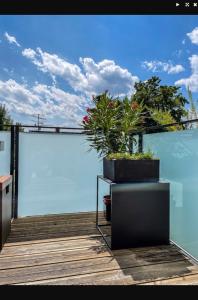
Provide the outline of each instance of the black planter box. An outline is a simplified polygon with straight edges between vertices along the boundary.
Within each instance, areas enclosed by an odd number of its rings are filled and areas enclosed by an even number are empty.
[[[121,182],[158,182],[159,180],[159,161],[158,159],[146,160],[147,159],[139,160],[125,160],[127,159],[119,160],[110,160],[104,157],[103,162],[103,176],[113,181],[118,183]]]

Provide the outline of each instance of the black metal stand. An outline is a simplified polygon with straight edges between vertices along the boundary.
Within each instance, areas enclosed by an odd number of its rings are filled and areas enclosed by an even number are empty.
[[[97,175],[97,192],[96,209],[96,226],[98,230],[102,236],[108,247],[111,249],[111,236],[109,236],[104,233],[103,232],[101,228],[111,227],[111,222],[107,222],[106,224],[99,224],[99,217],[98,213],[99,199],[98,195],[99,187],[99,179],[100,179],[106,182],[110,185],[110,196],[111,194],[111,187],[112,181],[100,175]]]
[[[97,188],[96,211],[96,226],[106,243],[110,249],[118,249],[145,246],[151,246],[163,244],[169,244],[169,183],[165,182],[133,183],[115,183],[108,179],[98,174],[97,179]],[[99,205],[99,180],[102,180],[106,182],[110,185],[111,205],[111,222],[107,222],[99,223],[99,213],[98,209]],[[104,230],[109,228],[108,235]]]

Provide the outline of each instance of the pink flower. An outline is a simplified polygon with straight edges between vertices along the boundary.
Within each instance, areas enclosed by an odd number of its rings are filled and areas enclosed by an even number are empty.
[[[88,116],[84,116],[83,119],[83,123],[89,123],[89,117]]]
[[[89,113],[91,111],[89,107],[85,110]]]
[[[112,100],[110,103],[109,101],[108,108],[114,108],[114,104]]]

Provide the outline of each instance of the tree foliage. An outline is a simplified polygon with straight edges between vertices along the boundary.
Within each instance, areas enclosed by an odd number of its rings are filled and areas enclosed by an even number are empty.
[[[187,120],[198,119],[198,114],[197,107],[196,103],[193,98],[192,93],[189,87],[187,88],[189,103],[189,108],[187,110],[187,116],[186,118]],[[197,122],[195,123],[189,123],[185,125],[185,128],[188,129],[198,128],[198,124]]]
[[[179,91],[179,88],[174,86],[161,86],[159,77],[153,77],[145,82],[141,81],[135,84],[135,92],[130,98],[126,97],[124,99],[114,98],[109,95],[107,91],[104,93],[93,98],[93,107],[87,109],[87,114],[83,119],[82,124],[87,133],[91,148],[96,149],[100,156],[118,153],[131,153],[133,138],[131,133],[136,131],[155,132],[156,130],[145,129],[152,126],[157,126],[181,122],[183,117],[187,115],[185,104],[189,102],[182,95]],[[173,125],[166,128],[157,129],[157,131],[171,131],[184,129],[182,125]]]
[[[151,109],[150,112],[152,119],[158,124],[163,125],[176,123],[174,119],[168,111],[164,111],[155,109]],[[166,127],[164,130],[169,131],[183,130],[182,125],[171,125],[173,126]],[[161,132],[163,129],[160,129]]]
[[[142,81],[135,83],[135,92],[132,97],[132,101],[140,104],[140,103],[144,106],[144,110],[145,116],[141,126],[145,127],[161,125],[158,119],[152,117],[152,112],[155,111],[163,112],[170,116],[173,122],[178,122],[182,121],[182,118],[186,116],[187,112],[185,108],[185,104],[189,102],[179,91],[179,87],[174,86],[160,85],[161,81],[159,77],[154,76],[146,81]]]
[[[13,124],[13,120],[12,119],[8,112],[8,111],[5,106],[5,105],[0,104],[0,130],[9,130],[9,127],[4,125],[11,125]]]

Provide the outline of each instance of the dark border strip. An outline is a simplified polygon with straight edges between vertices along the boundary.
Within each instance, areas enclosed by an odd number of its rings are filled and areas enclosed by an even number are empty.
[[[139,133],[138,137],[139,135],[138,142],[138,152],[141,153],[143,152],[143,133]]]
[[[15,126],[12,126],[11,129],[11,134],[10,151],[10,175],[12,175],[12,218],[14,218],[14,199],[15,183],[14,185],[15,181],[15,177],[14,179],[15,175]]]
[[[16,130],[15,128],[15,168],[14,185],[14,218],[17,218],[18,216],[18,180],[19,176],[18,178],[19,171],[18,173],[19,161],[19,126],[15,126]]]
[[[189,7],[186,7],[184,0],[180,0],[176,1],[172,0],[165,1],[147,0],[138,1],[132,0],[131,1],[127,0],[118,1],[110,2],[112,1],[86,0],[69,0],[65,1],[61,0],[52,1],[48,0],[47,6],[46,4],[46,0],[35,1],[31,0],[27,1],[23,0],[18,1],[14,0],[7,0],[2,2],[0,12],[6,14],[61,14],[59,15],[66,14],[76,15],[83,14],[89,15],[92,14],[101,14],[105,15],[112,14],[155,14],[197,14],[196,7],[193,7],[193,0],[186,1],[190,3]],[[176,7],[176,2],[180,3]]]

